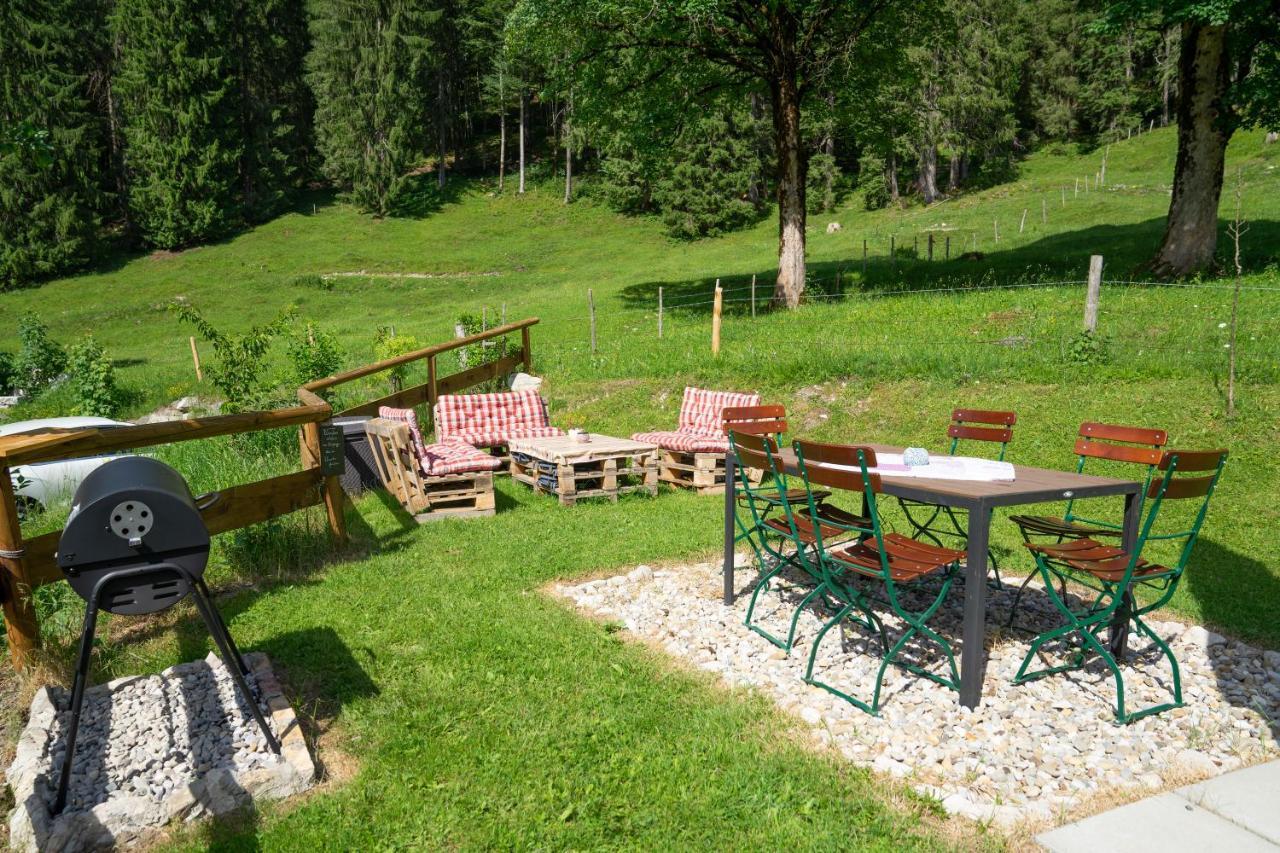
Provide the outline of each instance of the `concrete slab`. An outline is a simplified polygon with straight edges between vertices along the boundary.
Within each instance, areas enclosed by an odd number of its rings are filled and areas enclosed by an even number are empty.
[[[1215,813],[1223,818],[1264,838],[1280,847],[1280,761],[1271,761],[1179,789],[1175,792],[1192,803]]]
[[[1126,853],[1174,853],[1180,851],[1239,853],[1277,853],[1277,847],[1259,836],[1203,808],[1196,806],[1177,794],[1167,793],[1118,808],[1037,836],[1036,840],[1052,853],[1096,853],[1107,850],[1122,850]]]

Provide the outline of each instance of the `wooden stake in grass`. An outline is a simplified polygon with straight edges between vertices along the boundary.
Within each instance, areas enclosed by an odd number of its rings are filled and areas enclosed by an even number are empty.
[[[1079,193],[1079,178],[1077,177],[1075,181],[1074,197],[1078,197]]]
[[[721,328],[721,321],[723,301],[723,293],[719,279],[717,279],[713,305],[711,349],[713,356],[718,356],[720,350]]]
[[[1084,317],[1084,324],[1086,331],[1092,334],[1096,333],[1103,265],[1103,255],[1093,255],[1090,260]]]
[[[589,288],[588,293],[589,320],[590,332],[590,342],[591,352],[595,354],[597,347],[595,307],[594,305],[593,290]]]
[[[1024,232],[1026,219],[1028,210],[1024,208],[1021,218],[1020,223],[1019,230],[1019,234],[1022,234]]]
[[[1065,187],[1061,187],[1061,206],[1065,209]]]
[[[1109,145],[1107,145],[1104,150],[1100,172],[1100,181],[1102,185],[1106,185],[1106,171],[1109,155]]]
[[[994,242],[998,243],[999,239],[998,218],[993,220],[993,228]]]
[[[927,238],[927,258],[930,263],[934,260],[934,234],[930,232]]]
[[[197,381],[203,381],[203,376],[197,344],[195,337],[191,335],[189,342]]]
[[[865,281],[867,272],[868,250],[868,244],[866,239],[864,238],[863,242],[862,265],[862,274]]]
[[[751,310],[751,315],[753,319],[756,317],[756,282],[757,276],[753,274],[751,282],[750,296]],[[865,240],[864,242],[864,253],[865,251]]]
[[[897,264],[895,246],[895,235],[890,235],[890,256],[892,268],[896,271]]]
[[[1046,200],[1042,197],[1042,224],[1047,223],[1047,204]]]
[[[657,324],[658,338],[663,339],[663,313],[664,309],[663,298],[664,294],[662,285],[658,290],[658,305]]]
[[[1233,417],[1235,413],[1236,355],[1238,309],[1242,284],[1241,237],[1248,229],[1243,224],[1241,213],[1242,191],[1242,170],[1238,167],[1235,185],[1235,213],[1233,221],[1227,228],[1233,239],[1235,274],[1231,312],[1229,324],[1227,412],[1228,417]]]
[[[950,255],[950,244],[951,240],[950,235],[946,235],[945,240],[945,260],[949,261]]]

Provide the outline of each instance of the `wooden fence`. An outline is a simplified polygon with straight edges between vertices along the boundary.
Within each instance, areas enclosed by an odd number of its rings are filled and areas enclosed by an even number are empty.
[[[531,364],[530,329],[539,319],[530,318],[365,366],[310,383],[298,390],[299,405],[291,408],[113,428],[52,429],[0,438],[0,596],[11,658],[20,671],[38,644],[39,627],[30,594],[36,587],[65,580],[55,560],[61,530],[23,539],[10,469],[20,466],[278,428],[299,427],[301,471],[220,490],[201,513],[211,535],[234,530],[322,503],[326,506],[330,532],[337,543],[345,543],[344,495],[337,475],[322,473],[321,429],[336,416],[331,406],[317,392],[419,360],[427,360],[429,382],[346,409],[338,415],[376,414],[379,405],[410,406],[434,403],[439,395],[459,391]],[[520,331],[522,347],[511,355],[437,379],[437,355]]]

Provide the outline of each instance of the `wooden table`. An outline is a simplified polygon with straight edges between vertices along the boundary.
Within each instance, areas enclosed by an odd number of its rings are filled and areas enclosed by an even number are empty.
[[[939,504],[968,510],[960,696],[961,704],[971,708],[980,704],[985,661],[985,639],[988,547],[991,513],[994,508],[1109,496],[1124,496],[1123,548],[1128,552],[1136,545],[1142,483],[1081,474],[1016,465],[1014,482],[960,481],[881,475],[882,494]],[[731,453],[726,464],[724,516],[724,604],[731,605],[734,600],[734,569],[736,477]],[[1111,647],[1123,647],[1129,617],[1124,607],[1120,607],[1112,627]],[[784,470],[789,475],[798,474],[795,453],[787,447],[781,453]],[[883,453],[901,453],[903,448],[869,443],[865,445]]]
[[[535,492],[556,495],[562,505],[573,505],[578,499],[606,497],[616,502],[620,494],[640,491],[656,496],[658,485],[658,453],[655,445],[599,434],[588,434],[585,441],[568,436],[516,439],[509,441],[510,473],[514,479],[531,486]]]

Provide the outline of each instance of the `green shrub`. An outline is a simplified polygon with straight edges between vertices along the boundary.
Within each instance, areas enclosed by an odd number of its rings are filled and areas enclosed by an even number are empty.
[[[99,344],[90,336],[71,348],[68,360],[68,376],[75,400],[75,413],[79,415],[112,418],[117,416],[121,407],[122,395],[116,382],[113,365]]]
[[[13,355],[6,351],[0,350],[0,394],[8,395],[13,393],[14,389],[15,369],[15,361]]]
[[[332,279],[327,279],[317,274],[302,274],[293,277],[290,282],[293,286],[329,291],[334,290],[334,283]]]
[[[422,348],[416,337],[409,335],[396,335],[392,327],[378,327],[375,332],[373,351],[376,360],[380,361],[398,356]],[[409,365],[400,365],[387,371],[392,394],[397,393],[402,389]]]
[[[1066,356],[1069,363],[1085,366],[1095,366],[1105,364],[1110,360],[1110,340],[1104,335],[1084,329],[1069,339],[1066,345]]]
[[[511,353],[512,349],[506,337],[502,337],[462,347],[456,350],[459,368],[465,369],[499,360]],[[472,314],[463,314],[457,318],[456,327],[462,329],[467,336],[477,334],[483,331],[481,318]],[[504,377],[496,377],[469,389],[469,393],[486,393],[506,390]]]
[[[44,392],[62,373],[66,366],[66,351],[49,337],[47,326],[34,314],[27,314],[19,320],[20,349],[17,357],[15,384],[30,397],[35,397]]]
[[[182,321],[194,327],[213,347],[216,356],[205,369],[209,379],[225,398],[225,409],[230,412],[246,410],[253,399],[263,394],[265,389],[264,377],[267,354],[274,339],[281,334],[293,319],[294,308],[286,308],[277,318],[266,324],[252,327],[243,334],[226,334],[212,326],[197,309],[187,303],[175,303],[173,307]]]
[[[300,385],[336,373],[340,367],[343,359],[343,352],[335,337],[316,328],[312,322],[307,321],[300,333],[288,340],[288,353],[293,371],[293,379]]]

